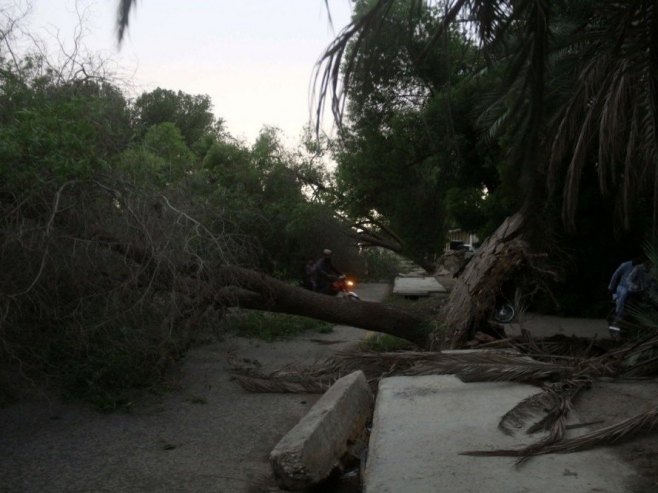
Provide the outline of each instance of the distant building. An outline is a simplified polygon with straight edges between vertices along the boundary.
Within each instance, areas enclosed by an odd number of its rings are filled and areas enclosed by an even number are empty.
[[[467,232],[457,228],[449,230],[447,236],[447,241],[444,249],[446,252],[452,250],[473,250],[479,242],[479,238],[475,234]]]

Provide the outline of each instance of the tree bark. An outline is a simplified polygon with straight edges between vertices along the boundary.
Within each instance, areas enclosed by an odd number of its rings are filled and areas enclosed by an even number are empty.
[[[425,318],[416,312],[389,305],[364,301],[352,301],[315,293],[283,282],[255,271],[233,266],[227,266],[222,269],[221,281],[224,286],[238,286],[242,293],[235,296],[233,306],[304,316],[337,324],[346,325],[396,336],[423,346],[427,345],[429,333],[425,327]],[[224,296],[223,303],[227,302]]]

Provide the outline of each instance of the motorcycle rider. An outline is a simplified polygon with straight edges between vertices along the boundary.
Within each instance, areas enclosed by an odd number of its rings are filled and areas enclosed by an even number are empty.
[[[314,270],[316,275],[316,291],[322,293],[328,294],[330,290],[332,282],[344,274],[334,267],[331,260],[333,252],[329,249],[324,249],[321,258],[316,262]]]

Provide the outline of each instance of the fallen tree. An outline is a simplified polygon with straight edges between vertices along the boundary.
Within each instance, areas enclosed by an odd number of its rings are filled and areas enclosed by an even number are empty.
[[[237,307],[303,316],[337,324],[342,324],[391,335],[408,340],[421,347],[461,347],[479,330],[487,325],[500,285],[522,268],[528,257],[528,245],[523,239],[523,215],[517,214],[507,219],[484,243],[460,275],[446,302],[438,314],[431,314],[380,303],[362,302],[356,303],[311,292],[256,271],[235,265],[225,264],[212,267],[202,261],[190,259],[173,265],[175,276],[169,271],[159,273],[160,289],[179,289],[185,306],[180,307],[181,314],[204,310],[209,304],[217,308]],[[95,231],[92,238],[139,266],[146,266],[156,263],[153,250],[123,241],[104,232]],[[192,217],[179,215],[179,219],[194,221]],[[198,293],[191,297],[184,295],[184,291]],[[431,327],[442,328],[433,332]]]
[[[500,286],[522,268],[528,257],[528,245],[523,239],[523,217],[519,213],[507,219],[485,242],[462,272],[441,311],[437,314],[427,314],[391,305],[367,302],[356,303],[315,293],[281,281],[256,271],[233,265],[223,265],[214,271],[200,270],[202,266],[183,264],[176,267],[179,275],[188,276],[183,279],[185,287],[192,283],[205,283],[200,291],[205,295],[189,301],[197,311],[210,304],[220,307],[237,307],[298,315],[388,334],[408,340],[422,347],[462,347],[478,330],[487,325]],[[140,264],[152,263],[149,252],[140,247],[123,243],[105,234],[97,234],[95,238],[104,242],[113,250]],[[431,326],[443,328],[432,332]]]
[[[185,297],[185,306],[179,307],[182,315],[193,310],[200,311],[210,304],[218,308],[237,307],[303,316],[337,324],[342,324],[388,334],[408,340],[420,346],[426,346],[429,339],[428,320],[426,316],[415,311],[389,305],[364,301],[354,302],[320,294],[295,286],[254,270],[232,265],[223,265],[213,270],[201,265],[183,263],[175,267],[177,277],[167,273],[158,274],[161,288],[171,289],[172,285],[183,287],[197,295]],[[140,266],[145,266],[154,263],[152,253],[142,247],[122,242],[106,233],[97,231],[93,236],[93,240],[101,242],[111,250]],[[191,284],[197,285],[191,290]]]
[[[182,190],[167,197],[133,187],[114,176],[89,180],[73,180],[40,188],[37,202],[3,200],[4,240],[0,249],[4,274],[0,287],[0,368],[9,368],[8,376],[20,371],[34,381],[46,370],[85,399],[89,393],[104,408],[111,409],[118,405],[113,391],[146,384],[152,377],[143,373],[144,368],[160,375],[170,362],[184,353],[194,335],[217,326],[226,309],[233,307],[297,315],[387,334],[408,340],[424,350],[438,343],[456,346],[469,339],[486,319],[486,303],[492,303],[494,297],[487,291],[493,270],[475,268],[479,265],[497,265],[484,249],[462,275],[469,279],[466,299],[461,289],[454,290],[442,312],[425,312],[382,303],[350,302],[314,293],[249,268],[250,247],[218,210],[195,201]],[[100,396],[91,388],[98,384],[115,390]],[[511,271],[501,268],[497,271],[502,277]]]

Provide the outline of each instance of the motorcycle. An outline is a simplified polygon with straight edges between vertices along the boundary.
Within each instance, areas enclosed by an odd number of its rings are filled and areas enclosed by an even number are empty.
[[[352,290],[356,288],[356,282],[355,280],[344,275],[342,275],[331,281],[327,295],[328,294],[332,296],[338,296],[345,299],[353,301],[359,301],[360,297]]]
[[[353,301],[359,301],[360,297],[352,290],[356,288],[356,281],[352,278],[348,278],[345,274],[334,278],[326,289],[322,290],[316,288],[315,285],[308,282],[300,281],[299,286],[312,291],[322,294],[326,294],[330,296],[336,296]]]

